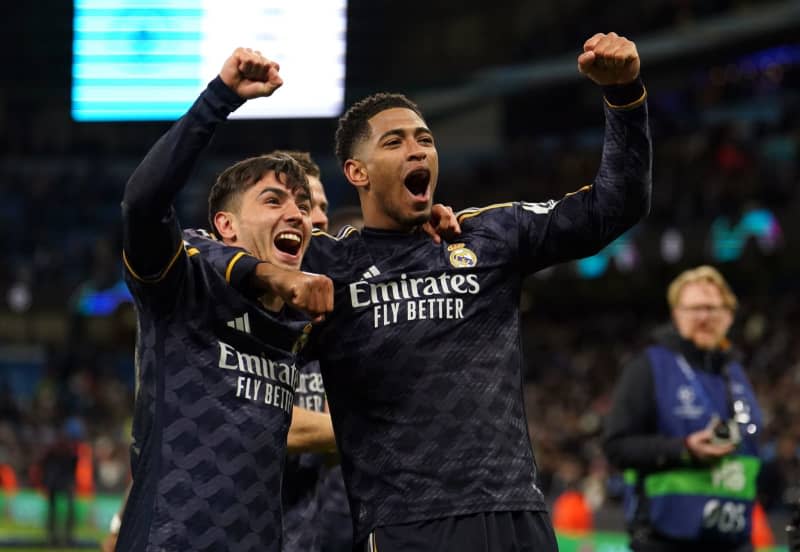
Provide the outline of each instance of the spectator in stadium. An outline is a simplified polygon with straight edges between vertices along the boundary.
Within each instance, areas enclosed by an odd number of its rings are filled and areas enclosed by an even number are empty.
[[[336,238],[314,235],[305,267],[329,274],[336,284],[335,312],[312,333],[312,354],[318,352],[340,450],[358,550],[399,551],[555,550],[557,546],[537,477],[522,405],[519,307],[522,278],[548,265],[595,253],[641,219],[648,212],[651,182],[651,152],[645,90],[639,78],[639,58],[634,43],[611,32],[588,39],[578,60],[579,70],[604,88],[606,107],[606,129],[603,155],[595,183],[560,200],[534,204],[517,202],[464,211],[459,218],[463,233],[457,241],[432,246],[418,230],[429,218],[438,175],[438,156],[433,137],[416,105],[401,94],[376,94],[356,103],[340,119],[336,137],[337,155],[348,180],[357,188],[366,227],[361,231],[348,230]],[[259,261],[231,248],[216,268],[223,272],[234,258],[239,259],[231,271],[231,282],[259,287]],[[225,248],[209,240],[192,240],[192,245],[205,250]]]
[[[48,520],[47,527],[48,541],[52,544],[68,545],[72,544],[75,518],[75,500],[76,470],[78,462],[78,444],[85,436],[84,426],[80,419],[72,417],[66,420],[55,441],[46,451],[41,463],[42,482],[47,492],[48,498]],[[63,521],[63,525],[59,529],[58,516],[58,503],[59,499],[64,501],[66,505],[66,517]]]
[[[637,552],[658,552],[670,550],[720,550],[742,552],[750,550],[751,515],[754,504],[759,463],[757,435],[763,421],[754,391],[727,337],[739,302],[723,276],[713,267],[701,266],[681,273],[669,286],[667,296],[673,324],[658,331],[654,343],[625,368],[616,389],[604,432],[604,449],[612,464],[626,471],[626,512],[631,548]]]
[[[283,306],[289,304],[319,320],[333,306],[330,279],[297,270],[311,237],[311,205],[307,177],[293,158],[279,154],[246,159],[223,171],[209,193],[209,217],[224,242],[241,245],[268,263],[273,289],[252,298],[240,294],[226,282],[197,250],[185,248],[172,204],[218,124],[248,99],[269,96],[282,84],[277,65],[254,51],[239,48],[226,60],[220,72],[182,118],[151,148],[126,185],[122,206],[126,279],[135,299],[139,317],[138,361],[139,379],[132,450],[133,483],[123,515],[117,546],[124,550],[166,549],[185,550],[236,549],[280,552],[282,537],[280,486],[297,380],[296,355],[310,326]],[[328,415],[305,412],[301,419],[309,420],[308,446],[327,449],[334,443]]]

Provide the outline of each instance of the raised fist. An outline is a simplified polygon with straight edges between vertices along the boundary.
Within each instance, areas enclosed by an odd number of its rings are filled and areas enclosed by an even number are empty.
[[[279,74],[280,66],[262,55],[259,51],[246,48],[237,48],[225,62],[220,72],[220,77],[225,84],[242,98],[247,99],[270,96],[274,91],[282,85],[283,81]]]
[[[631,41],[612,32],[607,34],[599,33],[594,35],[584,43],[583,52],[578,58],[578,67],[580,72],[599,85],[617,85],[630,83],[638,77],[640,69],[640,60],[635,44]]]

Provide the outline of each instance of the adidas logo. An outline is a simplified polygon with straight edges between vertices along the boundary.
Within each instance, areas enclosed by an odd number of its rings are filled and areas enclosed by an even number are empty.
[[[242,332],[249,334],[251,333],[249,321],[249,313],[245,313],[241,316],[237,317],[233,320],[228,321],[226,326],[228,326]]]
[[[362,279],[366,280],[376,276],[380,274],[380,272],[375,265],[373,265],[362,275]]]

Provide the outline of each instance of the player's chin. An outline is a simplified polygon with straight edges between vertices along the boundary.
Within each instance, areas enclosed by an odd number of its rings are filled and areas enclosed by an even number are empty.
[[[431,209],[430,204],[427,208],[420,210],[415,210],[407,214],[406,220],[406,224],[411,227],[415,226],[419,226],[429,221],[431,216]]]

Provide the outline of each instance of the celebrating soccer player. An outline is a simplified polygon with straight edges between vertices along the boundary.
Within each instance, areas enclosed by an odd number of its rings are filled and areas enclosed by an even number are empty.
[[[132,175],[125,189],[123,208],[125,277],[135,298],[139,319],[137,358],[139,384],[133,430],[132,463],[133,483],[124,513],[117,547],[121,550],[245,550],[281,552],[281,477],[298,373],[295,354],[304,340],[307,323],[283,307],[285,301],[319,320],[332,308],[332,284],[327,277],[297,271],[311,237],[311,205],[308,181],[302,167],[288,155],[262,156],[241,161],[223,172],[211,190],[209,204],[210,221],[225,243],[241,247],[269,264],[271,288],[258,296],[245,296],[233,288],[196,249],[185,247],[172,202],[212,135],[214,128],[247,99],[271,95],[282,84],[277,65],[254,51],[237,49],[226,61],[220,73],[179,121],[156,143]]]
[[[308,349],[320,359],[360,550],[435,552],[557,550],[555,538],[536,478],[521,390],[523,365],[519,323],[520,293],[524,277],[544,267],[596,253],[647,214],[651,190],[651,149],[645,91],[639,76],[640,60],[634,43],[613,33],[591,36],[577,60],[580,71],[604,89],[606,122],[603,156],[594,183],[557,201],[538,203],[511,202],[461,212],[461,237],[433,245],[419,229],[429,218],[440,167],[434,136],[417,106],[401,94],[376,94],[356,103],[340,118],[335,147],[346,178],[358,191],[365,223],[364,230],[346,229],[336,238],[315,232],[303,268],[330,275],[335,285],[335,310],[312,333]],[[259,260],[205,239],[192,243],[219,256],[217,270],[225,270],[231,257],[238,260],[230,269],[233,282],[257,286],[264,266]]]

